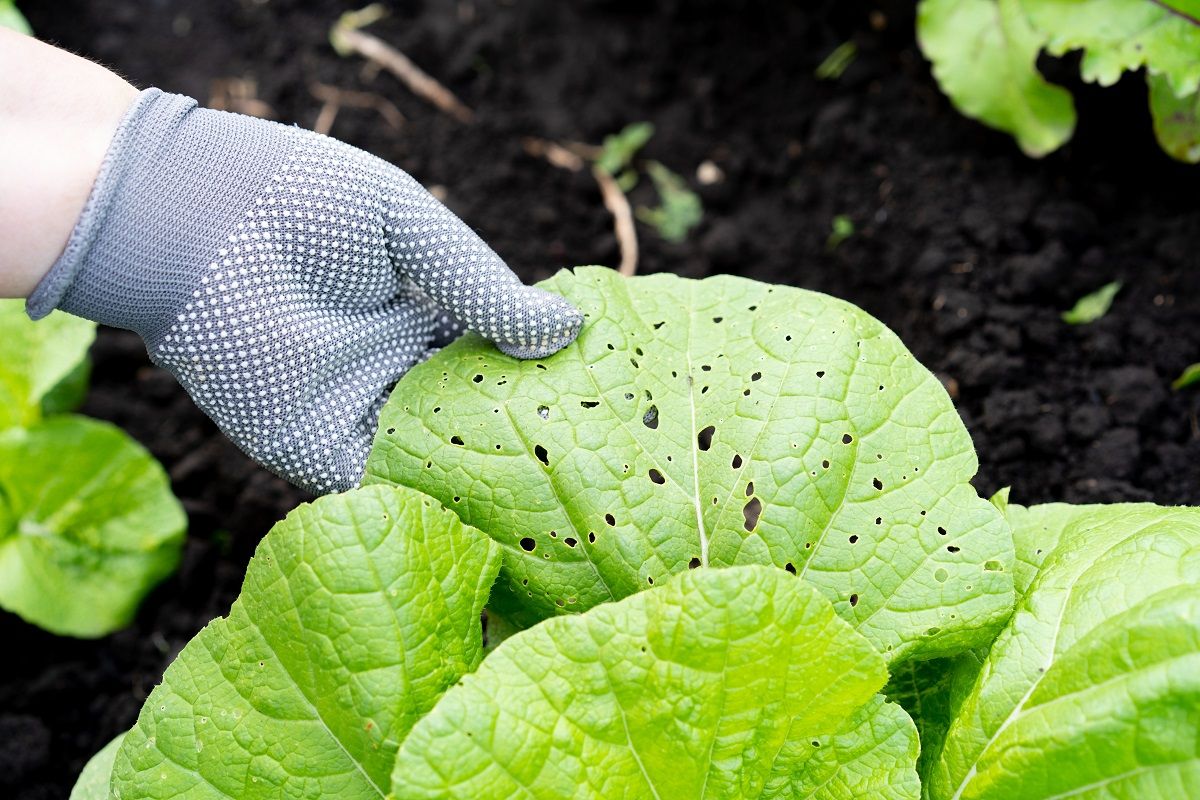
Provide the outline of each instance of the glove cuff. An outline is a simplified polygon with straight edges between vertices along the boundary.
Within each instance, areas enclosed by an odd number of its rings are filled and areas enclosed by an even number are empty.
[[[198,287],[201,273],[210,265],[289,150],[290,136],[288,127],[229,113],[198,108],[194,99],[149,88],[139,94],[123,118],[109,146],[91,192],[63,252],[28,299],[26,309],[31,319],[40,319],[56,308],[107,325],[132,330],[142,335],[151,349],[172,324]]]

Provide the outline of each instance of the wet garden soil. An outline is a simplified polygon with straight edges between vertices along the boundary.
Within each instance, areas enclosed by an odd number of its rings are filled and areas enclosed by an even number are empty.
[[[1163,503],[1200,503],[1200,391],[1172,392],[1168,383],[1200,355],[1200,169],[1175,165],[1155,149],[1143,90],[1135,77],[1105,92],[1076,85],[1081,127],[1072,145],[1043,162],[1027,161],[1006,138],[958,116],[939,93],[914,43],[911,3],[615,2],[396,2],[397,13],[372,29],[451,87],[477,114],[466,126],[432,110],[387,75],[364,75],[361,62],[339,58],[328,45],[327,28],[345,7],[333,2],[198,0],[24,0],[29,19],[43,37],[111,65],[136,83],[209,99],[215,80],[246,79],[279,120],[312,127],[322,104],[309,92],[312,82],[377,93],[395,103],[408,122],[395,131],[373,110],[343,109],[331,133],[394,162],[432,186],[528,281],[567,265],[618,262],[616,241],[591,175],[560,170],[525,152],[523,137],[593,142],[633,121],[651,120],[658,130],[644,153],[687,177],[704,199],[705,221],[683,244],[669,244],[641,225],[642,272],[671,271],[694,277],[726,272],[823,291],[846,298],[885,321],[948,386],[974,437],[982,465],[976,483],[984,494],[1010,484],[1014,502],[1154,500]],[[85,759],[130,723],[170,659],[206,621],[227,611],[258,538],[306,496],[252,464],[218,434],[168,375],[150,365],[136,336],[105,329],[94,348],[95,378],[84,412],[120,424],[164,462],[191,519],[183,568],[152,595],[132,628],[95,643],[57,638],[0,614],[0,797],[64,799]],[[1058,316],[1079,297],[1113,279],[1125,282],[1110,314],[1092,325],[1070,328]],[[860,53],[839,81],[818,81],[812,70],[835,46],[850,39]],[[826,244],[834,215],[848,215],[857,232],[831,251]],[[723,181],[701,186],[695,172],[706,159],[721,169]],[[1071,63],[1048,63],[1045,68],[1069,81]],[[632,193],[635,204],[653,201],[645,185]]]

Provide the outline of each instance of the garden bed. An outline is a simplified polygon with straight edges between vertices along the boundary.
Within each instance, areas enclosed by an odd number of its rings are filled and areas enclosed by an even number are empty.
[[[705,219],[683,244],[668,244],[640,225],[641,273],[669,271],[692,277],[726,272],[828,292],[857,304],[886,323],[948,386],[980,452],[980,494],[1011,484],[1014,502],[1152,500],[1169,505],[1200,501],[1200,391],[1171,392],[1170,381],[1200,356],[1200,213],[1194,204],[1197,169],[1174,164],[1156,148],[1137,79],[1104,93],[1076,86],[1082,120],[1073,143],[1044,162],[1029,161],[1004,137],[961,117],[940,94],[915,46],[910,4],[825,3],[815,12],[787,3],[665,2],[652,15],[635,2],[414,3],[372,28],[454,89],[476,114],[469,127],[437,112],[385,75],[363,78],[361,62],[339,58],[328,45],[328,27],[344,8],[335,3],[166,1],[150,6],[125,0],[22,4],[39,35],[107,63],[135,82],[209,99],[215,80],[253,80],[256,97],[284,121],[312,127],[323,103],[309,92],[312,82],[376,93],[395,103],[408,122],[396,132],[375,111],[342,109],[331,134],[395,162],[426,184],[443,187],[448,202],[528,281],[543,278],[565,265],[618,262],[617,241],[591,175],[560,170],[525,151],[525,137],[594,142],[632,122],[648,120],[657,128],[644,153],[689,178],[704,201]],[[256,467],[220,436],[167,374],[151,366],[133,334],[104,330],[94,349],[94,382],[84,413],[119,423],[163,461],[190,516],[190,538],[182,570],[151,595],[133,628],[95,643],[56,638],[4,614],[0,634],[11,648],[0,678],[0,794],[18,799],[65,797],[85,760],[131,722],[168,662],[205,622],[229,609],[257,539],[306,496]],[[1058,315],[1081,296],[1114,279],[1125,282],[1109,314],[1090,326],[1068,327]],[[818,62],[849,38],[860,52],[839,81],[819,81],[812,74]],[[831,251],[826,244],[836,215],[849,216],[856,232]],[[725,179],[702,187],[693,177],[707,159]]]

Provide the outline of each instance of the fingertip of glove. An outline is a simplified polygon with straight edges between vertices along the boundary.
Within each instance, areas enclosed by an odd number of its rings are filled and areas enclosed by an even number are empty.
[[[528,323],[519,327],[523,334],[522,338],[511,341],[498,341],[497,346],[503,353],[516,358],[528,360],[546,357],[555,353],[573,342],[578,335],[583,323],[583,315],[573,304],[558,295],[539,289],[532,289],[533,301],[527,307]]]

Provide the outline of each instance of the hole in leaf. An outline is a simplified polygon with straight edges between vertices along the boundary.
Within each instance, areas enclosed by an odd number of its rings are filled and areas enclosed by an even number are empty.
[[[632,358],[630,358],[630,362],[635,369],[641,368],[640,367],[640,365],[636,359]]]
[[[847,445],[853,443],[853,437],[850,433],[845,433],[842,438],[842,443]]]
[[[461,437],[457,435],[453,435],[450,439],[450,443],[457,446],[464,446],[464,443]]]
[[[653,328],[656,330],[660,329],[665,323],[665,321],[661,321],[653,324]]]
[[[540,405],[537,409],[537,413],[543,420],[548,419],[549,415],[549,408],[544,405]]]
[[[589,544],[590,543],[595,543],[596,539],[596,535],[595,532],[589,532],[588,537]]]
[[[394,434],[396,429],[393,427],[389,427],[386,431],[387,434],[390,435]]]
[[[535,456],[546,466],[549,466],[548,457],[548,453],[545,447],[539,444],[535,445],[534,452]]]
[[[850,595],[849,602],[852,607],[856,606],[859,598],[856,593]]]
[[[787,562],[784,567],[785,571],[786,571],[793,575],[797,575],[797,570],[793,563]]]
[[[701,560],[697,557],[692,557],[690,560],[688,565],[689,569],[695,569],[701,567]]]
[[[746,496],[749,497],[754,494],[754,485],[753,481],[747,482],[746,491]]]
[[[574,548],[578,543],[576,539],[572,537],[567,537],[562,541],[568,546]]]
[[[581,401],[580,404],[583,408],[587,409],[591,409],[596,407],[600,404],[599,401]]]
[[[652,481],[657,484],[665,484],[665,477],[657,469],[651,468],[649,471],[649,476]]]
[[[743,392],[743,396],[749,397],[750,393],[750,389],[746,388]]]
[[[605,520],[609,526],[615,526],[616,523],[614,515],[610,513],[605,513]]]
[[[743,461],[741,455],[736,453],[733,457],[731,464],[733,469],[739,469],[742,465]]]
[[[649,585],[653,585],[654,584],[654,580],[653,576],[647,576],[647,581]]]
[[[828,461],[827,459],[822,461],[822,468],[825,469],[829,469],[830,465],[829,459]]]
[[[826,374],[824,370],[820,370],[815,373],[817,378],[823,378]]]
[[[717,316],[718,317],[713,317],[713,322],[718,324],[722,322],[723,321],[723,317]]]
[[[482,374],[477,374],[471,379],[476,383],[480,383],[483,381],[484,377]]]
[[[946,548],[948,552],[952,553],[956,553],[960,552],[960,547],[953,545],[951,545]]]
[[[441,411],[441,407],[439,406],[435,407],[434,406],[433,413],[438,413]]]
[[[878,525],[882,525],[883,519],[882,521],[882,517],[877,517],[875,520],[875,524]]]
[[[873,486],[878,490],[882,491],[884,487],[882,481],[878,478],[874,478],[872,482]]]
[[[525,537],[520,540],[520,547],[527,552],[531,552],[536,548],[536,543],[534,539],[530,537]]]
[[[553,530],[552,529],[549,533],[550,538],[557,538],[557,532]]]
[[[747,531],[753,531],[757,525],[761,515],[762,507],[761,501],[757,497],[753,497],[743,508],[744,520],[744,526]]]
[[[630,392],[626,392],[624,396],[625,400],[633,400],[634,398],[634,394]]]
[[[650,429],[658,429],[659,413],[656,405],[652,405],[645,413],[643,417],[643,424]]]
[[[701,430],[697,436],[697,441],[699,449],[703,451],[708,451],[711,446],[713,436],[715,433],[715,426],[710,425]]]
[[[848,538],[849,543],[853,544],[857,543],[857,542],[859,538],[857,535],[852,535]]]
[[[762,372],[754,372],[750,377],[751,381],[756,381],[760,380],[762,376]]]
[[[938,533],[943,536],[947,535],[947,530],[943,527],[939,526],[937,529]],[[924,514],[924,512],[921,513]]]

